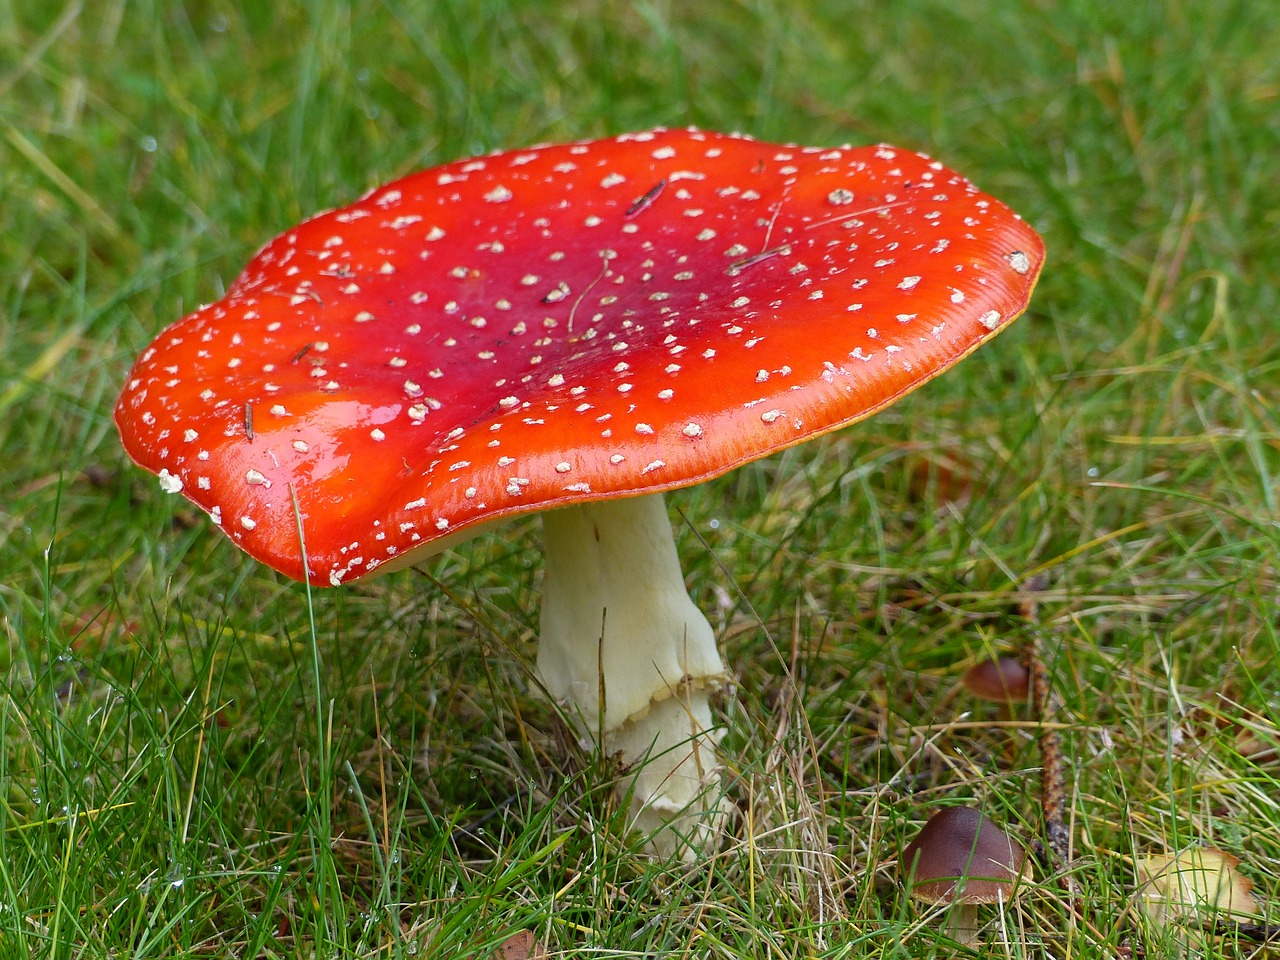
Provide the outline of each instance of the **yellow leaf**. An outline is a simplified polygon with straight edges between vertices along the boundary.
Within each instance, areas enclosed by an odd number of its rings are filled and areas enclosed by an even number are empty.
[[[1139,883],[1139,904],[1150,919],[1159,923],[1168,923],[1200,913],[1240,917],[1259,914],[1260,910],[1251,892],[1253,883],[1237,871],[1238,858],[1212,847],[1192,847],[1174,856],[1161,854],[1136,859],[1135,867]]]

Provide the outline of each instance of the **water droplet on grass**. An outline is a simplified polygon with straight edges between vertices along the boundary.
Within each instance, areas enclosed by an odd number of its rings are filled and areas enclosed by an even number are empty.
[[[177,889],[181,888],[185,882],[186,872],[185,866],[179,863],[175,863],[171,867],[166,876],[166,880],[172,888]]]

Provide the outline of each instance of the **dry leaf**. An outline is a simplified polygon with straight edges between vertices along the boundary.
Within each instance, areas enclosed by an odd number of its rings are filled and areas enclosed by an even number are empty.
[[[1140,885],[1138,893],[1140,906],[1153,922],[1167,924],[1201,913],[1221,916],[1228,915],[1236,918],[1256,915],[1261,911],[1251,892],[1253,883],[1235,869],[1240,862],[1238,858],[1212,847],[1192,847],[1174,856],[1162,854],[1136,859],[1135,866]]]
[[[508,938],[499,948],[497,956],[499,960],[544,960],[549,956],[546,948],[538,942],[531,931],[523,930]]]
[[[909,476],[909,492],[914,499],[935,509],[949,503],[962,505],[970,499],[973,483],[971,466],[962,459],[953,455],[940,455],[933,458],[919,458],[912,465]]]

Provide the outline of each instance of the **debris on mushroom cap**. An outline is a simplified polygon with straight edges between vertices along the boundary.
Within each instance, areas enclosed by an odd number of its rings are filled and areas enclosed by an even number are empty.
[[[1030,675],[1026,667],[1017,657],[1001,656],[975,664],[968,669],[962,679],[963,686],[973,695],[982,699],[1002,703],[1014,703],[1027,700],[1030,684]]]
[[[115,412],[129,455],[205,509],[243,549],[290,576],[335,585],[436,551],[484,521],[559,505],[685,486],[870,415],[964,357],[1024,310],[1044,258],[1040,237],[1006,207],[928,157],[888,146],[824,148],[784,146],[703,131],[658,129],[599,141],[536,147],[461,160],[408,176],[289,230],[260,250],[222,300],[198,310],[161,333],[133,367]],[[310,571],[302,568],[294,503],[303,523]]]
[[[913,896],[931,902],[987,903],[1007,898],[1026,868],[1026,854],[1024,848],[975,808],[953,807],[937,812],[902,853],[901,869]]]

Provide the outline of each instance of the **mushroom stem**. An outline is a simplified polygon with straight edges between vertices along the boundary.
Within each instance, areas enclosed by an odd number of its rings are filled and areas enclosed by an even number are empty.
[[[947,935],[958,943],[968,946],[977,942],[980,929],[979,916],[979,908],[977,904],[964,902],[957,902],[950,906],[945,924]]]
[[[545,576],[538,667],[549,693],[570,708],[581,733],[598,740],[605,755],[619,755],[629,771],[616,787],[620,796],[630,797],[631,827],[651,834],[651,849],[664,856],[678,851],[689,860],[711,845],[725,815],[716,748],[721,733],[714,729],[708,693],[728,677],[709,622],[688,597],[663,496],[654,494],[577,505],[543,514],[546,545]]]

